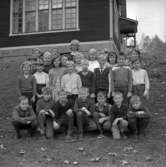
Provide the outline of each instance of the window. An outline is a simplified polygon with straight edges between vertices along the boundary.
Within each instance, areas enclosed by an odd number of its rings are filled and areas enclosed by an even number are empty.
[[[11,23],[10,34],[15,35],[19,34],[40,33],[45,32],[60,31],[77,30],[79,29],[78,24],[78,1],[80,0],[11,0]]]

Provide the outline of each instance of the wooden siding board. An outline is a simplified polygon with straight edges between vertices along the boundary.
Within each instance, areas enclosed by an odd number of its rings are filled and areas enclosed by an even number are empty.
[[[31,35],[13,36],[9,36],[10,24],[10,0],[0,0],[2,1],[0,7],[0,47],[25,46],[28,45],[53,44],[56,43],[63,43],[70,42],[73,38],[77,38],[79,40],[83,42],[86,41],[93,41],[108,40],[109,38],[109,1],[107,0],[79,0],[79,25],[80,31],[64,32],[55,33],[35,34]]]

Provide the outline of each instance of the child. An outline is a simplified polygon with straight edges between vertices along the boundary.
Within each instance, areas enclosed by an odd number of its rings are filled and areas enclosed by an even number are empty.
[[[126,138],[125,133],[125,131],[127,131],[128,124],[127,119],[127,113],[128,109],[127,104],[126,106],[123,102],[123,94],[120,92],[115,92],[113,99],[114,99],[114,104],[111,109],[110,112],[110,117],[111,127],[113,138],[114,139],[120,139],[121,137]]]
[[[124,54],[121,53],[119,56],[117,62],[118,60],[118,67],[115,67],[112,69],[111,82],[112,95],[114,96],[114,92],[118,91],[123,93],[124,98],[125,100],[131,96],[132,88],[132,75],[131,70],[127,67],[125,65],[125,59]]]
[[[102,138],[103,137],[103,133],[104,129],[106,131],[111,131],[110,116],[109,117],[110,111],[111,106],[106,103],[106,94],[104,92],[100,91],[97,94],[97,102],[95,106],[95,112],[93,113],[93,117],[100,133],[100,136],[99,134],[98,138]]]
[[[75,72],[74,67],[74,63],[72,61],[68,61],[67,66],[67,71],[68,73],[62,76],[61,82],[61,86],[62,90],[63,90],[68,93],[68,98],[73,101],[73,106],[75,102],[75,100],[78,96],[79,90],[82,86],[82,84],[80,76]]]
[[[89,50],[89,68],[88,69],[93,72],[94,72],[95,67],[96,68],[99,68],[100,66],[98,61],[97,60],[97,53],[96,49],[93,48]]]
[[[59,100],[55,103],[54,104],[52,108],[52,111],[53,109],[55,115],[53,125],[54,129],[56,130],[64,126],[67,128],[67,134],[66,138],[67,140],[71,139],[73,124],[74,117],[73,112],[73,108],[72,104],[73,105],[71,101],[67,99],[67,95],[65,91],[60,91],[59,94]]]
[[[135,134],[136,136],[142,134],[140,133],[145,134],[145,130],[147,127],[149,123],[150,119],[150,114],[148,110],[148,109],[143,106],[142,105],[140,97],[136,95],[132,96],[130,100],[131,108],[129,109],[128,116],[129,129],[133,132],[134,136]]]
[[[81,61],[83,60],[84,56],[83,54],[78,52],[79,53],[76,53],[74,57],[75,69],[77,73],[81,71],[82,71]]]
[[[49,86],[49,77],[47,73],[43,72],[44,64],[43,66],[43,61],[40,59],[39,59],[36,64],[37,71],[34,75],[35,79],[36,79],[37,87],[37,93],[36,91],[37,98],[41,98],[42,96],[42,88],[46,86]]]
[[[36,89],[36,81],[34,76],[32,75],[31,74],[31,63],[28,61],[26,61],[21,64],[21,73],[18,78],[18,85],[19,91],[21,96],[26,96],[28,98],[29,102],[30,103],[35,101]]]
[[[32,56],[35,60],[36,59],[37,62],[37,59],[40,59],[42,54],[41,50],[38,48],[33,48],[32,51]]]
[[[20,100],[20,101],[19,105],[15,107],[12,115],[12,120],[13,118],[12,123],[13,125],[15,130],[16,130],[17,137],[18,139],[22,137],[20,130],[25,129],[26,129],[31,136],[33,136],[37,126],[37,123],[35,114],[33,110],[29,104],[28,98],[24,96],[21,96],[19,100]]]
[[[58,56],[56,57],[55,57],[53,61],[54,67],[55,68],[50,69],[49,74],[49,87],[51,88],[52,92],[52,96],[54,101],[57,101],[58,99],[58,93],[61,89],[61,78],[64,74],[65,73],[65,69],[60,67],[60,57]]]
[[[115,52],[109,52],[108,54],[107,61],[109,64],[111,68],[116,67],[117,66],[116,62],[117,64],[117,56]]]
[[[48,74],[50,69],[53,68],[52,57],[51,53],[47,51],[43,53],[43,59],[44,67],[43,71]]]
[[[55,116],[53,111],[50,109],[52,108],[54,103],[51,96],[52,93],[50,89],[46,87],[43,87],[42,90],[43,97],[37,101],[37,108],[36,108],[38,120],[39,125],[40,129],[40,134],[42,135],[46,135],[47,138],[48,136],[48,138],[53,136],[53,131],[52,126],[49,125],[53,123],[53,117]]]
[[[147,100],[149,96],[149,90],[150,86],[148,74],[146,70],[141,68],[140,60],[138,58],[137,60],[133,62],[132,76],[133,80],[133,94],[137,95],[141,97],[145,97]]]
[[[71,53],[69,55],[68,60],[73,61],[74,61],[74,57],[79,51],[80,44],[78,43],[81,43],[77,40],[75,39],[70,42],[70,47]]]
[[[76,99],[74,107],[74,111],[76,114],[78,130],[78,136],[80,140],[83,138],[83,131],[85,126],[88,127],[89,123],[93,122],[89,120],[92,120],[92,114],[94,111],[94,105],[88,97],[89,93],[87,88],[83,87],[79,90],[79,95],[78,99]]]
[[[82,83],[82,86],[88,88],[90,94],[90,98],[94,99],[95,98],[94,81],[94,76],[93,72],[89,71],[88,68],[89,64],[88,60],[84,59],[81,61],[82,71],[81,70],[78,74],[80,75]]]
[[[66,55],[62,55],[60,60],[61,64],[60,63],[61,67],[65,67],[66,68],[68,60],[68,56],[65,54]]]
[[[100,67],[95,69],[94,71],[94,75],[95,91],[96,95],[97,93],[97,92],[101,90],[105,92],[108,96],[109,92],[109,79],[110,67],[109,69],[106,65],[106,56],[104,55],[100,55],[98,59],[100,66]]]

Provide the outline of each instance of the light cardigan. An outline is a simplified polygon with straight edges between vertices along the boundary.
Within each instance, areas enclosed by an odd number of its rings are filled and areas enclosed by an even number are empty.
[[[69,93],[72,94],[77,95],[79,93],[79,89],[83,86],[82,85],[81,79],[79,75],[75,73],[69,73],[65,74],[63,77],[62,75],[61,83],[61,87],[64,91]]]
[[[136,85],[145,84],[145,90],[149,90],[150,86],[150,84],[148,74],[146,70],[142,69],[134,70],[133,68],[132,73],[133,83],[134,87]]]
[[[93,72],[94,72],[95,67],[96,68],[100,68],[99,62],[96,60],[94,61],[89,61],[89,65],[88,69]]]
[[[49,84],[49,77],[47,73],[43,72],[35,72],[37,73],[33,74],[36,80],[36,83],[39,84],[46,84],[47,87]]]

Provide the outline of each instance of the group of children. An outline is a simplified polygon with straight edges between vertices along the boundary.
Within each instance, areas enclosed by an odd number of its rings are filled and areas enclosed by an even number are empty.
[[[53,137],[55,132],[61,130],[66,132],[66,137],[68,140],[72,139],[72,135],[75,128],[79,139],[83,138],[84,131],[98,130],[99,134],[98,138],[103,138],[105,130],[111,133],[114,139],[126,138],[128,133],[130,133],[137,137],[139,134],[144,134],[150,119],[150,114],[148,110],[144,105],[148,99],[150,86],[147,71],[141,68],[141,60],[138,54],[131,54],[132,59],[127,58],[125,54],[121,53],[118,55],[114,52],[109,52],[105,50],[102,54],[97,52],[97,50],[93,48],[89,50],[88,57],[79,51],[79,40],[71,40],[71,52],[61,55],[59,54],[55,48],[51,53],[47,51],[41,54],[39,49],[33,50],[33,55],[21,64],[21,72],[18,78],[18,86],[20,94],[20,103],[14,109],[12,122],[18,138],[22,138],[21,129],[27,129],[30,135],[33,136],[37,129],[39,130],[41,135],[48,138]]]

